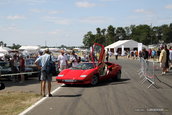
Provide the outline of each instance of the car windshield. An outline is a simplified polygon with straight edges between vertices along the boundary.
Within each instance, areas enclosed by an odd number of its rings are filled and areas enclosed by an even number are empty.
[[[92,53],[92,59],[95,63],[96,62],[100,61],[100,56],[102,48],[102,47],[98,45],[94,45]]]
[[[79,64],[77,66],[69,68],[71,69],[74,70],[82,70],[93,69],[94,68],[94,64],[96,63],[81,63]]]

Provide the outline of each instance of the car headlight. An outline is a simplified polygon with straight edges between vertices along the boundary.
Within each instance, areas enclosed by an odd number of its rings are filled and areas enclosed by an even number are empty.
[[[87,75],[82,75],[79,77],[87,77]]]
[[[58,75],[58,77],[63,77],[65,75]]]

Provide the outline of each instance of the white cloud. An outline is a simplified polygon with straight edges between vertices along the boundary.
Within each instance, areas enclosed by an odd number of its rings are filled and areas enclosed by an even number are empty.
[[[54,14],[58,14],[63,13],[63,11],[57,10],[48,10],[34,9],[30,9],[31,12],[36,13],[43,13]]]
[[[133,11],[137,13],[148,14],[153,14],[153,12],[149,10],[140,9],[137,9]]]
[[[15,31],[19,32],[17,31],[23,31],[21,29],[17,28],[17,26],[13,24],[9,26],[6,26],[0,27],[0,30],[3,31],[12,31],[17,32]]]
[[[63,18],[55,17],[49,16],[45,16],[47,17],[43,17],[43,18],[45,21],[57,24],[65,25],[69,25],[71,22],[71,20]]]
[[[13,20],[25,19],[27,17],[19,15],[15,15],[13,16],[7,16],[6,19]]]
[[[97,4],[86,2],[87,1],[83,2],[85,1],[81,2],[77,2],[75,3],[77,7],[87,8],[91,7],[95,7],[96,5]]]
[[[170,9],[172,9],[172,4],[168,4],[170,5],[166,5],[165,8]]]

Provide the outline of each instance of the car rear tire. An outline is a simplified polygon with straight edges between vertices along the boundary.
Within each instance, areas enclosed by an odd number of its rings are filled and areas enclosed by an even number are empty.
[[[119,81],[121,78],[121,71],[120,71],[115,75],[114,79],[115,81]]]
[[[98,76],[94,75],[91,80],[91,85],[93,86],[97,85],[99,80],[98,81]]]

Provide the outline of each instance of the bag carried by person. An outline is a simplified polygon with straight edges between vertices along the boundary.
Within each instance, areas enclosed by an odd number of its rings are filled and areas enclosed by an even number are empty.
[[[57,74],[55,64],[52,60],[50,55],[50,58],[47,62],[46,66],[46,70],[45,70],[47,74],[57,75],[55,74]]]

